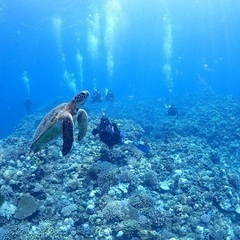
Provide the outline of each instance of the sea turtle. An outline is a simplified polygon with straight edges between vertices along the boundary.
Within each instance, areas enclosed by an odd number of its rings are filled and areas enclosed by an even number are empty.
[[[73,118],[76,114],[76,118],[78,123],[78,141],[82,140],[86,134],[88,121],[88,117],[86,111],[78,108],[85,103],[89,95],[90,95],[88,91],[82,91],[76,95],[69,103],[63,103],[59,105],[50,111],[42,120],[38,126],[36,130],[30,147],[32,151],[36,152],[45,144],[57,137],[62,135],[63,139],[62,154],[64,156],[68,154],[72,147],[73,142],[74,138],[74,120]]]

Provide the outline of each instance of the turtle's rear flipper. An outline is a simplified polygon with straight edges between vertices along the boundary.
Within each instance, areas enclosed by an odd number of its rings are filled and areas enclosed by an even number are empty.
[[[62,127],[63,142],[62,151],[62,155],[64,156],[68,154],[72,147],[74,137],[73,128],[73,119],[71,115],[67,113],[63,120]]]
[[[84,137],[86,135],[88,123],[88,117],[86,111],[82,109],[79,109],[78,113],[77,113],[78,129],[78,141],[81,141]]]

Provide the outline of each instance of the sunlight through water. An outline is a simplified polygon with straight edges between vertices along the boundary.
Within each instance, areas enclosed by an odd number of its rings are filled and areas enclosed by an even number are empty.
[[[111,90],[112,84],[112,80],[114,69],[115,62],[114,59],[114,52],[116,36],[116,30],[119,23],[121,10],[121,6],[119,0],[108,0],[106,3],[105,7],[106,15],[106,24],[105,35],[104,37],[106,50],[107,60],[106,62],[108,75],[109,81],[109,87]]]
[[[164,30],[163,49],[163,57],[164,59],[163,72],[165,79],[165,81],[168,91],[171,92],[173,91],[173,86],[172,69],[171,65],[172,55],[173,50],[172,49],[172,41],[173,43],[172,36],[172,29],[171,20],[169,16],[165,15],[164,17],[163,15],[163,26]]]

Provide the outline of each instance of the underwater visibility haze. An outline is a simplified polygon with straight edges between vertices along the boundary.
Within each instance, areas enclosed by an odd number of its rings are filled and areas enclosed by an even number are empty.
[[[14,127],[25,114],[24,104],[25,98],[30,97],[35,110],[58,97],[69,99],[78,91],[82,89],[92,90],[96,87],[103,92],[105,88],[111,88],[119,98],[130,95],[165,97],[169,94],[174,95],[184,92],[200,91],[204,90],[227,94],[239,94],[239,37],[238,25],[240,4],[236,1],[213,0],[209,1],[192,0],[180,1],[170,0],[132,1],[75,1],[18,1],[10,2],[1,0],[0,5],[0,61],[1,65],[0,74],[0,93],[2,114],[7,114],[8,118],[1,116],[1,137],[5,137],[13,131]]]
[[[12,1],[0,0],[0,187],[0,238],[20,240],[37,239],[166,239],[195,239],[199,240],[240,239],[240,141],[240,2],[236,0],[57,0],[16,0]]]

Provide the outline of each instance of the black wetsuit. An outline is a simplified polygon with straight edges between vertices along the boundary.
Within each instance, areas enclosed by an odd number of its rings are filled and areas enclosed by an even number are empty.
[[[106,96],[105,95],[105,100],[108,101],[113,102],[114,100],[114,96],[112,92],[110,91],[109,90]]]
[[[178,118],[178,110],[177,109],[174,105],[170,105],[167,110],[168,115],[171,116],[177,116]]]
[[[97,90],[95,90],[91,98],[91,102],[94,103],[96,102],[101,103],[103,100],[99,91]]]
[[[31,100],[27,98],[24,103],[24,105],[28,114],[32,114],[32,101]]]
[[[104,115],[101,119],[101,121],[98,127],[92,130],[92,134],[94,135],[99,134],[100,141],[101,141],[107,145],[109,147],[111,147],[122,142],[122,139],[120,131],[115,123],[110,123],[110,121]]]

